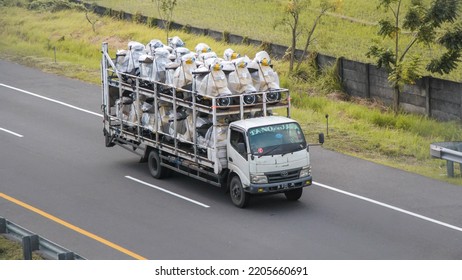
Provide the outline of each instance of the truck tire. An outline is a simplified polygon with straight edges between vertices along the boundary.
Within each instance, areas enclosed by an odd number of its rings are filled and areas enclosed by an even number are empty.
[[[303,188],[299,188],[284,192],[285,196],[286,196],[287,200],[292,201],[296,201],[300,199],[303,193]]]
[[[168,174],[169,173],[167,168],[162,166],[161,164],[161,160],[159,154],[156,150],[152,150],[149,152],[148,159],[148,167],[151,174],[154,178],[159,179],[165,178]]]
[[[229,188],[230,194],[231,199],[234,205],[240,208],[244,208],[248,206],[250,198],[250,194],[246,193],[243,188],[242,184],[238,176],[235,176],[231,179]]]

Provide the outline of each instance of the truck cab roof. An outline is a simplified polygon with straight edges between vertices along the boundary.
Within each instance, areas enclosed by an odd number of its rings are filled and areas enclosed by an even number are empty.
[[[238,127],[243,129],[246,131],[250,129],[251,128],[263,126],[279,124],[293,122],[297,122],[294,120],[286,117],[278,116],[269,116],[265,117],[259,117],[246,119],[233,122],[230,125],[233,127]]]

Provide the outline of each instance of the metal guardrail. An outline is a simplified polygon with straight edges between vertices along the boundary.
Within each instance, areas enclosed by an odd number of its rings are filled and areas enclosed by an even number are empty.
[[[430,153],[432,157],[442,159],[447,161],[446,166],[447,164],[447,173],[449,177],[454,177],[454,162],[460,164],[460,169],[462,173],[462,143],[460,140],[455,142],[446,142],[432,143],[430,146]]]
[[[25,260],[32,260],[32,251],[39,251],[44,257],[48,259],[61,260],[86,260],[83,257],[71,251],[36,234],[20,226],[9,221],[2,217],[0,217],[0,234],[5,234],[12,239],[17,241],[22,242],[23,250],[23,255]]]

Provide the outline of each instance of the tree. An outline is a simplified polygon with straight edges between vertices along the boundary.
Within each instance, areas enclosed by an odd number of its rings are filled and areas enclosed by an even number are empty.
[[[91,12],[89,9],[85,9],[85,16],[87,21],[91,24],[93,32],[96,33],[96,23],[99,21],[96,19],[91,19],[89,15],[90,11]]]
[[[299,36],[305,32],[307,33],[307,38],[302,55],[299,57],[296,69],[297,71],[306,55],[314,33],[321,19],[329,10],[333,10],[341,4],[342,0],[321,0],[319,8],[319,13],[310,29],[304,26],[300,27],[300,18],[303,12],[308,10],[311,3],[309,0],[289,0],[283,4],[283,9],[284,13],[282,19],[276,22],[274,28],[281,25],[286,27],[290,30],[291,36],[290,52],[289,73],[293,71],[295,60],[296,60],[295,55],[296,47]]]
[[[173,17],[173,13],[174,9],[177,4],[177,0],[151,0],[156,3],[157,8],[159,16],[163,21],[164,23],[164,27],[166,31],[167,41],[168,43],[169,33],[169,32]]]
[[[297,64],[296,69],[297,70],[298,70],[308,50],[308,48],[312,41],[312,37],[322,17],[330,10],[334,10],[338,8],[341,4],[342,1],[337,1],[339,0],[333,1],[321,0],[320,7],[320,11],[315,20],[311,28],[308,33],[307,39],[305,45],[302,55]]]
[[[403,9],[402,0],[379,0],[379,8],[383,8],[385,12],[391,13],[392,19],[384,19],[379,21],[379,29],[378,34],[384,37],[388,37],[394,40],[394,50],[376,45],[370,47],[367,56],[376,58],[378,68],[384,67],[388,74],[388,79],[394,89],[393,100],[393,108],[396,114],[399,110],[399,104],[400,92],[405,84],[413,84],[421,75],[421,61],[418,56],[409,54],[411,50],[416,44],[423,44],[429,46],[435,44],[440,46],[445,52],[441,55],[433,59],[426,65],[426,69],[433,73],[447,74],[456,68],[461,56],[462,46],[462,24],[455,23],[459,15],[461,0],[434,0],[429,6],[424,4],[422,0],[412,0],[403,17]],[[404,32],[409,33],[410,37],[408,44],[402,51],[399,43],[407,37],[401,36]]]
[[[295,58],[295,54],[296,46],[298,38],[301,33],[299,29],[299,22],[301,13],[307,8],[310,3],[310,0],[289,0],[284,6],[284,13],[283,18],[275,23],[274,28],[280,25],[282,25],[289,28],[291,34],[290,55],[289,69],[289,73],[293,71],[294,62]]]

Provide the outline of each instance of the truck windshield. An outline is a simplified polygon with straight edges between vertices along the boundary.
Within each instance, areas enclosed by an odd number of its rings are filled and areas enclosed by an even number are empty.
[[[253,155],[262,156],[284,154],[295,152],[306,148],[306,142],[300,126],[296,123],[284,123],[286,124],[281,124],[265,126],[253,128],[248,130],[250,148]]]

